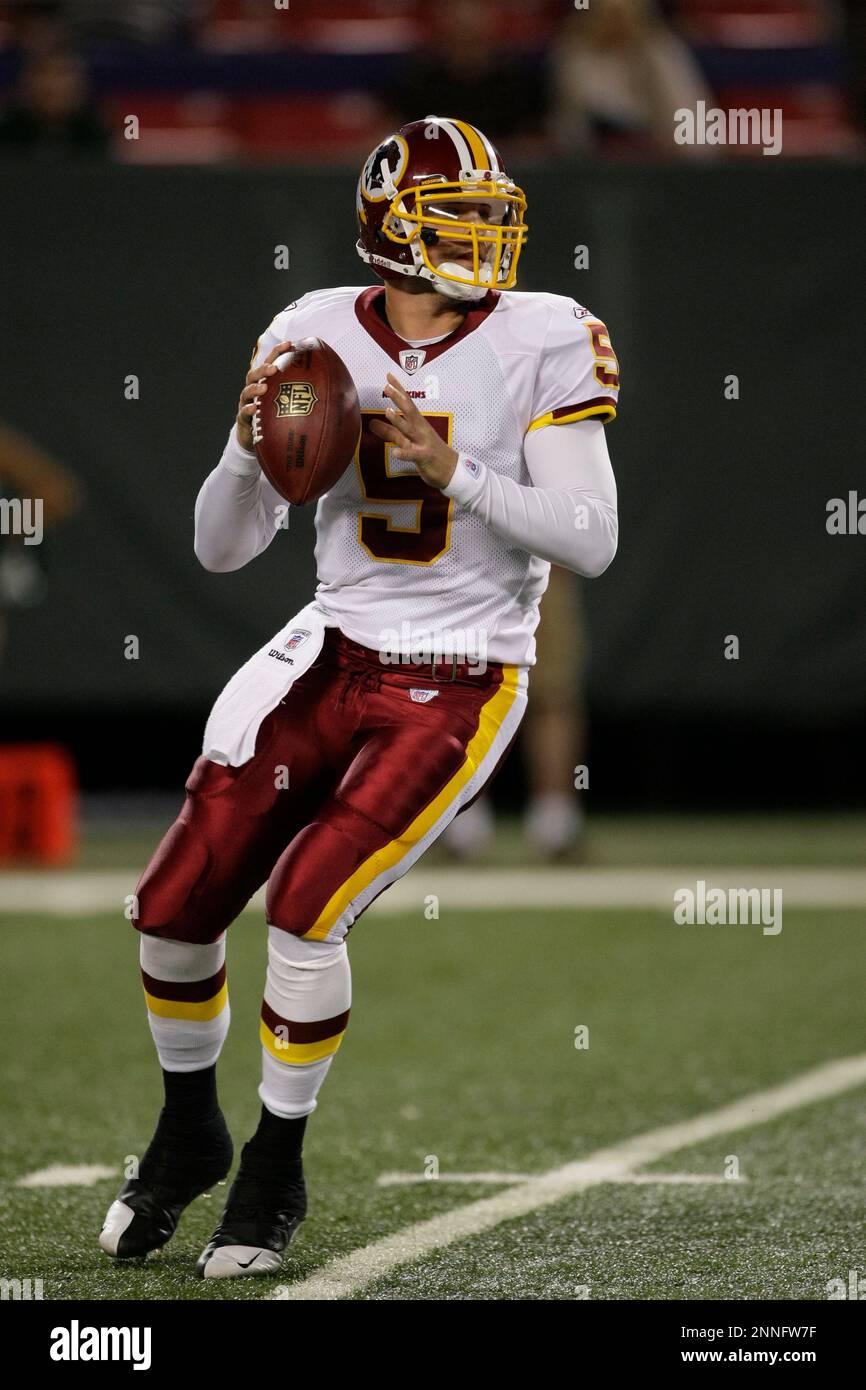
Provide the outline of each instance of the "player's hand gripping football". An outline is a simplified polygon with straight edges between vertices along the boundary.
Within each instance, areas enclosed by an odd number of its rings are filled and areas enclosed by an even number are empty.
[[[294,347],[292,342],[282,342],[274,347],[263,362],[258,365],[251,366],[246,375],[246,384],[240,395],[237,419],[237,438],[241,447],[249,452],[254,452],[254,444],[252,432],[252,418],[255,412],[257,399],[266,390],[266,379],[277,370],[275,360]]]
[[[393,375],[389,372],[384,393],[392,403],[386,411],[387,423],[377,420],[371,421],[370,428],[378,437],[398,446],[398,457],[414,463],[418,472],[427,483],[440,489],[446,486],[452,478],[458,459],[458,453],[446,443],[419,411],[411,398]]]

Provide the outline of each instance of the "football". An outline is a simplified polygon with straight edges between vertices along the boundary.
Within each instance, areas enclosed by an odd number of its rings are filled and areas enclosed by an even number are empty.
[[[353,457],[361,432],[361,415],[356,387],[344,363],[328,344],[317,338],[304,338],[279,360],[279,370],[266,379],[267,390],[259,397],[252,424],[255,451],[262,470],[280,495],[295,506],[317,501],[340,479]]]

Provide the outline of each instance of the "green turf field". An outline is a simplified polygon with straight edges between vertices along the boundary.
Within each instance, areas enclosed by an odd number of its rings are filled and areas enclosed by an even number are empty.
[[[20,1188],[18,1177],[56,1163],[119,1165],[145,1148],[159,1104],[158,1075],[137,978],[135,934],[124,921],[99,917],[60,922],[35,916],[4,919],[6,1007],[2,1026],[3,1276],[44,1279],[44,1298],[254,1298],[313,1275],[322,1265],[411,1225],[504,1190],[490,1183],[448,1184],[448,1173],[541,1173],[648,1130],[694,1116],[838,1058],[866,1052],[863,1024],[864,925],[861,911],[786,911],[780,936],[763,936],[758,926],[676,926],[668,915],[639,912],[472,913],[444,907],[439,922],[413,916],[363,919],[350,941],[356,995],[349,1031],[309,1126],[305,1160],[312,1208],[279,1278],[221,1283],[194,1280],[191,1266],[218,1216],[222,1188],[192,1205],[167,1251],[141,1264],[114,1265],[97,1248],[96,1235],[119,1178],[101,1180],[91,1187]],[[866,1272],[863,1179],[866,1121],[863,1085],[763,1124],[690,1146],[651,1165],[653,1173],[722,1176],[731,1156],[738,1159],[741,1181],[668,1185],[607,1182],[394,1269],[351,1295],[363,1299],[825,1298],[828,1279]],[[259,1058],[257,1019],[264,964],[264,929],[250,914],[233,926],[228,959],[234,1025],[220,1065],[223,1105],[238,1146],[256,1123]],[[386,1188],[376,1183],[382,1173],[422,1174],[431,1156],[438,1160],[440,1180]],[[589,1028],[589,1048],[574,1048],[577,1026]]]

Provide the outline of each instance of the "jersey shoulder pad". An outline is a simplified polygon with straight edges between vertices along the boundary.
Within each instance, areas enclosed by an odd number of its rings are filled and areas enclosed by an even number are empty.
[[[315,316],[319,322],[326,315],[343,310],[352,305],[363,287],[349,286],[310,291],[288,305],[274,317],[273,325],[290,323],[294,331],[298,330],[310,316]]]
[[[502,294],[496,317],[500,321],[502,333],[508,334],[509,344],[519,343],[523,349],[532,348],[537,353],[542,353],[548,345],[569,338],[573,340],[581,335],[576,330],[577,324],[593,316],[590,311],[569,297],[546,292],[512,291]]]
[[[543,298],[548,312],[548,328],[547,337],[552,343],[563,337],[578,338],[581,330],[576,326],[595,319],[593,311],[571,297],[555,294],[545,294]]]
[[[341,327],[356,298],[363,287],[338,287],[308,292],[276,314],[268,327],[258,340],[251,359],[251,365],[264,359],[273,347],[282,341],[289,341],[306,336],[327,336],[337,328]]]
[[[536,297],[543,302],[546,313],[546,326],[539,348],[536,387],[529,430],[592,418],[606,422],[615,418],[619,388],[619,365],[605,324],[586,307],[566,295],[544,294]]]

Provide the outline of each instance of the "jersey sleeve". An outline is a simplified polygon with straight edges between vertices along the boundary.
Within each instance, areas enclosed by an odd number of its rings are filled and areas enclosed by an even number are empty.
[[[557,303],[552,313],[540,355],[527,433],[550,425],[563,424],[590,418],[606,423],[616,418],[619,389],[619,365],[605,324],[586,309],[571,300],[565,299]]]
[[[300,307],[308,296],[290,304],[278,313],[257,340],[250,359],[250,368],[261,364],[276,345],[283,341],[291,341],[293,328]]]

